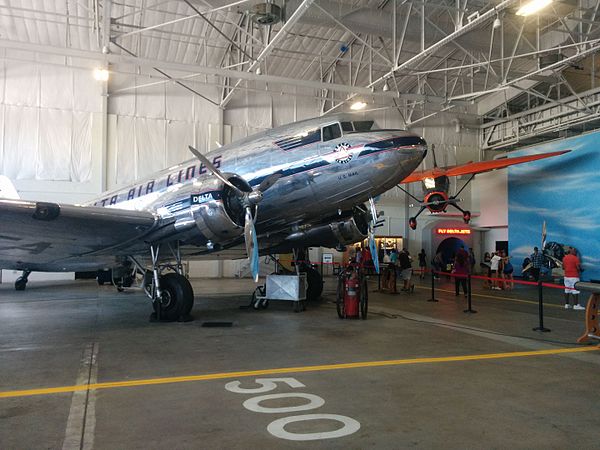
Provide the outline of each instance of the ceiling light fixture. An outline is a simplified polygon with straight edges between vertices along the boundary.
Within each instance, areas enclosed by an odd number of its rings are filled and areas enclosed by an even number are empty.
[[[108,81],[109,77],[109,72],[107,69],[101,68],[95,68],[93,72],[94,79],[98,81]]]
[[[350,109],[355,110],[360,110],[365,108],[366,107],[366,103],[361,101],[357,101],[350,106]]]
[[[493,28],[496,29],[500,27],[501,26],[501,22],[499,18],[500,17],[496,17],[496,18],[493,23]]]
[[[552,0],[531,0],[520,7],[516,13],[516,15],[523,16],[528,16],[537,12],[552,3]]]
[[[386,80],[382,89],[384,93],[385,92],[388,92],[390,88],[389,87],[387,80]]]

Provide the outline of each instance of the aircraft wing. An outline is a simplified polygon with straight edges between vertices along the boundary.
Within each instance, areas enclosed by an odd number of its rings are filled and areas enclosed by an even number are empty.
[[[402,183],[410,183],[424,180],[426,178],[435,178],[441,176],[456,176],[486,172],[507,167],[512,165],[519,164],[561,155],[570,152],[570,150],[563,150],[554,152],[510,158],[503,158],[489,161],[475,162],[471,162],[461,165],[451,166],[439,168],[435,168],[421,171],[415,171],[402,181]]]
[[[0,204],[0,265],[16,268],[28,266],[42,266],[46,264],[56,264],[60,261],[68,258],[102,254],[122,255],[119,249],[143,244],[143,238],[161,227],[161,221],[151,213],[143,211],[129,211],[109,208],[67,205],[52,203],[1,199]]]

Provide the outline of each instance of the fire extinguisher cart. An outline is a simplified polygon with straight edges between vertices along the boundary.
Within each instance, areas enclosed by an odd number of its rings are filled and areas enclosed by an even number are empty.
[[[339,319],[352,318],[357,318],[366,319],[368,308],[368,293],[367,278],[362,268],[357,265],[350,265],[341,271],[338,277],[338,281],[336,297],[336,308]]]

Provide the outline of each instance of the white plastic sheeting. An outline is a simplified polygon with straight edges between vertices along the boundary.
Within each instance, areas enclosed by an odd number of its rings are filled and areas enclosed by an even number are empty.
[[[38,180],[51,180],[70,181],[71,153],[72,117],[72,112],[52,109],[40,109],[39,122],[39,143],[37,151],[36,166],[36,174],[35,178]]]
[[[116,116],[115,129],[109,128],[109,134],[116,134],[116,143],[112,153],[114,153],[114,179],[109,179],[109,188],[131,183],[152,173],[190,159],[194,156],[188,150],[188,145],[194,145],[204,154],[207,150],[207,124],[169,120],[161,120],[124,116]]]
[[[195,96],[191,93],[175,83],[170,82],[165,84],[166,104],[166,118],[181,121],[191,121],[193,117],[193,111]],[[191,81],[184,81],[190,88],[200,90],[203,86],[197,86],[198,83]],[[175,78],[186,75],[171,71],[170,70],[169,75]],[[198,98],[201,103],[207,103],[204,99]]]
[[[116,134],[115,181],[115,185],[122,185],[137,179],[136,168],[136,159],[134,125],[134,118],[126,116],[118,116],[116,122]],[[109,188],[113,187],[110,183]]]
[[[73,112],[72,142],[71,155],[70,175],[71,181],[78,182],[88,182],[92,177],[92,114],[87,112]]]
[[[92,70],[75,70],[73,73],[73,89],[74,95],[73,102],[73,109],[76,111],[83,111],[100,113],[102,110],[102,104],[103,84],[93,79]]]
[[[164,119],[166,110],[165,103],[166,103],[165,96],[165,88],[164,84],[159,84],[161,85],[147,87],[143,88],[143,95],[136,95],[136,115],[143,116],[143,117]]]
[[[17,106],[5,106],[5,118],[3,142],[4,146],[3,165],[3,174],[14,180],[19,179],[35,179],[37,162],[38,126],[38,109],[34,108]]]
[[[5,66],[5,87],[6,85],[5,103],[11,105],[34,106],[39,106],[39,102],[40,92],[39,69],[37,65],[28,63],[14,62]]]
[[[92,113],[102,111],[102,84],[93,79],[91,70],[64,66],[66,62],[62,57],[39,55],[23,52],[7,51],[2,66],[2,96],[0,104],[4,117],[4,125],[1,129],[2,155],[1,172],[14,180],[66,181],[89,182],[92,176]]]
[[[166,156],[165,152],[166,134],[166,121],[141,118],[136,118],[134,125],[135,133],[138,168],[138,177],[144,177],[162,169],[166,167]]]
[[[92,166],[91,141],[92,113],[66,111],[54,109],[34,108],[7,105],[2,107],[4,114],[4,126],[2,168],[2,173],[14,180],[42,180],[88,182],[91,178]]]
[[[73,83],[73,70],[66,67],[52,66],[48,66],[46,70],[40,69],[40,79],[41,83],[40,90],[41,95],[40,106],[44,108],[55,108],[67,110],[72,110],[74,98]]]
[[[196,144],[200,147],[200,151],[204,152],[205,145],[194,142],[194,130],[195,124],[189,122],[173,121],[167,121],[167,128],[166,153],[166,166],[172,166],[193,157],[188,149],[188,145]]]

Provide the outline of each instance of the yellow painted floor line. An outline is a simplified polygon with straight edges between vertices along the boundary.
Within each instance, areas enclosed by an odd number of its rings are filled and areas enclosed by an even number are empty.
[[[597,351],[600,347],[594,346],[590,347],[581,347],[541,350],[501,353],[454,356],[374,361],[295,367],[219,373],[187,376],[145,379],[66,386],[23,390],[5,391],[0,391],[0,398],[10,398],[73,392],[82,390],[107,389],[166,384],[248,377],[294,373],[377,367],[386,367],[404,365],[484,360],[508,358],[551,355]]]

